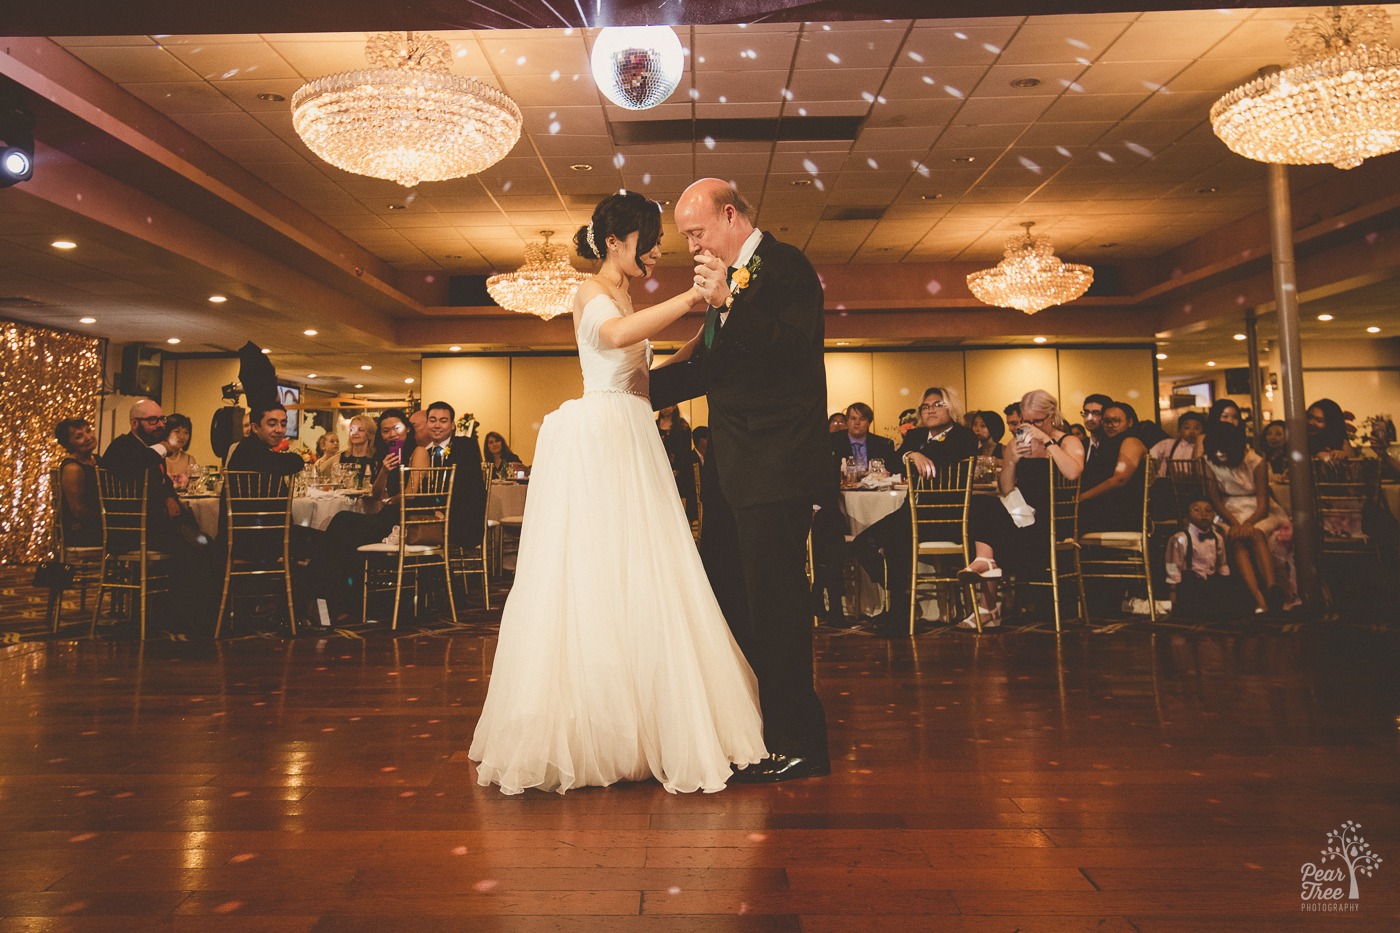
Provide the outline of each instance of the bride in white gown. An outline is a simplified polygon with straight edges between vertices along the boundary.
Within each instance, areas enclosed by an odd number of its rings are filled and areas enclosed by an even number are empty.
[[[632,192],[605,198],[575,238],[581,257],[603,260],[602,269],[578,289],[573,311],[585,392],[545,418],[538,437],[513,587],[504,608],[489,689],[469,753],[477,765],[478,783],[515,795],[527,788],[556,791],[655,777],[669,792],[720,791],[731,773],[731,763],[746,766],[765,757],[756,680],[725,623],[703,570],[648,401],[648,339],[705,299],[698,289],[635,312],[627,291],[631,280],[647,278],[659,255],[660,206]]]

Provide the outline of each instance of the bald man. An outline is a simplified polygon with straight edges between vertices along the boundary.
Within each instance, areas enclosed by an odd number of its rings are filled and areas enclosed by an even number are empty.
[[[704,469],[718,482],[709,482],[700,547],[711,583],[736,639],[757,676],[769,758],[733,775],[737,782],[772,782],[829,774],[825,715],[813,684],[810,599],[805,572],[806,544],[814,503],[835,498],[826,410],[827,393],[823,355],[823,290],[815,271],[799,250],[755,229],[753,208],[729,183],[705,178],[691,185],[676,202],[676,224],[695,260],[695,280],[714,296],[701,330],[675,357],[697,368],[709,406],[710,443]]]

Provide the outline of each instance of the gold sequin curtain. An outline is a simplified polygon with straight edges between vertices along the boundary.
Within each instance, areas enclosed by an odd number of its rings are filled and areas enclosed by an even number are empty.
[[[65,452],[55,441],[51,432],[57,421],[69,417],[82,417],[97,425],[103,376],[102,340],[14,322],[0,321],[0,420],[0,565],[45,560],[52,544],[49,471],[58,465]]]

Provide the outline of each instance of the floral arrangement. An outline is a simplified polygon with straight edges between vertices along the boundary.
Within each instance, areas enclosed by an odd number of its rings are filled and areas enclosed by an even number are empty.
[[[1366,429],[1366,441],[1374,438],[1386,445],[1395,443],[1397,439],[1396,427],[1389,413],[1378,413],[1370,416],[1363,423]]]
[[[899,420],[898,431],[901,436],[907,435],[908,432],[918,426],[919,420],[917,409],[907,409],[900,413]]]
[[[456,421],[456,432],[458,436],[475,437],[479,424],[472,413],[465,413]]]
[[[314,464],[317,460],[317,456],[314,451],[304,446],[302,446],[293,451],[299,455],[305,464]]]
[[[726,307],[731,308],[738,294],[750,285],[754,276],[761,272],[762,262],[761,257],[756,254],[751,257],[747,265],[736,270],[731,277],[731,293],[726,302]]]

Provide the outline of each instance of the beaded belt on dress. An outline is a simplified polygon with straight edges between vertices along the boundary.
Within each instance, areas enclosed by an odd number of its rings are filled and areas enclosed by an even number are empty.
[[[584,392],[584,396],[599,394],[608,394],[629,395],[649,401],[649,396],[635,391],[625,389],[613,388],[608,388],[604,389],[591,389]]]

